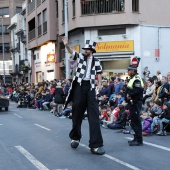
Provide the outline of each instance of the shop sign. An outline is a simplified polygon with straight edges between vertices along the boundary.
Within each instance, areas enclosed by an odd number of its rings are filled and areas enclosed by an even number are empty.
[[[78,53],[80,53],[80,46],[78,45],[76,46],[72,46],[71,48]]]
[[[47,54],[47,62],[55,62],[55,54]]]
[[[134,51],[134,41],[132,40],[128,41],[122,41],[106,42],[97,42],[96,51],[97,53],[106,52],[123,52]]]

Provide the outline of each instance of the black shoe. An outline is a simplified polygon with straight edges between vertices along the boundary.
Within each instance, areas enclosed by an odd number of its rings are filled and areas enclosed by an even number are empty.
[[[90,151],[94,154],[102,155],[105,154],[105,151],[103,147],[100,147],[96,148],[91,148]]]
[[[135,141],[131,142],[128,144],[131,146],[142,146],[143,144],[143,142]]]
[[[135,139],[128,141],[128,143],[131,143],[137,140]]]
[[[79,141],[77,140],[72,140],[71,143],[71,147],[75,149],[79,146]]]

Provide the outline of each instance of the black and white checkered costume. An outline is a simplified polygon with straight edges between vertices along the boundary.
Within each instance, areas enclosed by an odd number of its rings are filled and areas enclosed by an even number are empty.
[[[70,96],[74,81],[76,81],[81,84],[82,81],[85,73],[86,73],[87,58],[81,53],[78,54],[77,52],[73,52],[72,56],[73,58],[73,60],[77,60],[77,66],[75,74],[73,78],[73,81],[70,88],[67,98],[66,97],[66,101],[65,108],[66,106],[71,100],[71,96]],[[90,79],[91,89],[95,88],[95,77],[97,74],[101,74],[102,72],[102,67],[99,60],[93,56],[92,62],[91,71]]]
[[[86,40],[86,43],[84,48],[81,49],[88,49],[89,48],[95,51],[95,48],[97,43],[90,40]]]

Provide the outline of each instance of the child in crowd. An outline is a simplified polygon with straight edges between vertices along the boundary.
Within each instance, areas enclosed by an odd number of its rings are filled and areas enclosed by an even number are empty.
[[[158,128],[158,118],[159,120],[158,116],[162,113],[161,102],[159,100],[155,100],[157,101],[154,101],[154,105],[151,109],[149,113],[149,114],[153,119],[152,125],[151,126],[152,132],[157,132]]]
[[[127,119],[127,114],[125,110],[125,107],[122,105],[118,105],[118,110],[119,114],[118,112],[118,117],[116,121],[113,123],[107,124],[107,127],[111,129],[121,129],[125,127]]]
[[[118,104],[123,104],[121,103],[125,100],[123,94],[123,93],[120,92],[117,96],[118,100]]]
[[[166,102],[163,104],[163,110],[162,114],[158,116],[159,120],[158,119],[159,133],[158,131],[157,135],[165,136],[166,134],[166,130],[164,130],[164,124],[166,124],[170,122],[170,103]]]
[[[70,103],[66,106],[68,107],[66,108],[61,112],[60,117],[60,118],[64,118],[69,117],[72,110],[72,107]]]
[[[142,127],[142,135],[145,136],[150,136],[151,134],[151,124],[153,120],[152,119],[149,115],[149,113],[145,112],[143,112],[141,116],[142,120],[143,118]]]
[[[151,108],[150,103],[150,101],[149,101],[145,102],[145,103],[142,110],[146,112],[150,112]],[[153,101],[152,100],[152,102],[153,102]]]
[[[43,110],[41,109],[45,110],[49,110],[49,105],[52,100],[52,97],[50,93],[50,90],[47,90],[46,93],[44,100],[41,102],[41,106],[40,110]]]
[[[108,121],[109,120],[109,116],[110,116],[108,111],[107,106],[104,106],[100,113],[99,120],[100,118],[100,124],[103,124],[103,121]]]

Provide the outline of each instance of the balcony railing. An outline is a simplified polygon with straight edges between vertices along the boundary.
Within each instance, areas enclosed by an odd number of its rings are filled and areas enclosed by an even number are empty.
[[[35,37],[35,29],[31,30],[28,34],[28,40],[30,41],[34,39]]]
[[[81,11],[82,15],[96,14],[100,14],[116,12],[121,13],[119,12],[124,12],[125,9],[124,0],[81,0]]]
[[[38,27],[38,35],[39,37],[42,33],[41,25],[39,26]]]
[[[35,8],[35,0],[31,0],[33,1],[29,3],[28,6],[28,14],[32,12]]]
[[[46,33],[47,31],[47,21],[43,23],[43,33]]]

